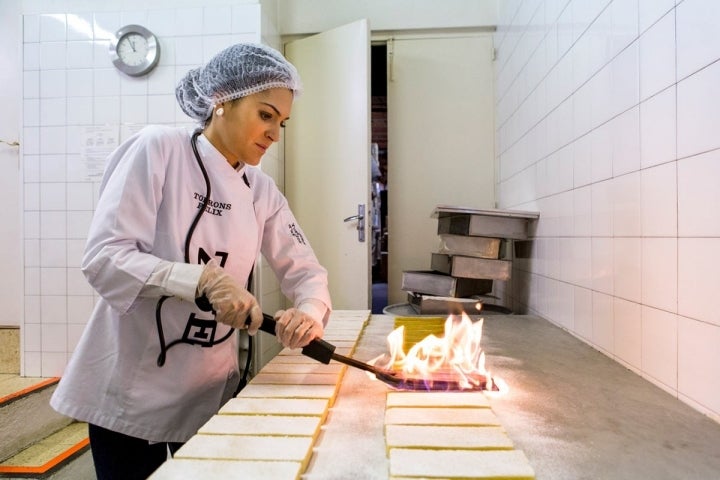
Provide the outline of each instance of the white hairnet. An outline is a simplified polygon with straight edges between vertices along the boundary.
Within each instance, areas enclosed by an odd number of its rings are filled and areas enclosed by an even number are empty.
[[[295,97],[300,94],[302,88],[300,78],[296,68],[285,59],[278,51],[263,45],[246,43],[233,45],[218,53],[204,66],[190,70],[179,82],[176,88],[176,98],[183,112],[202,123],[210,117],[214,105],[246,96],[268,89],[282,87],[292,90]]]

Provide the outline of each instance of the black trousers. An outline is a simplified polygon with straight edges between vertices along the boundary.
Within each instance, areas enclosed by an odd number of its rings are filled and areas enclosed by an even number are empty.
[[[183,443],[161,443],[151,444],[146,440],[133,437],[105,429],[95,425],[89,424],[89,437],[91,450],[96,473],[98,480],[144,480],[181,447]]]

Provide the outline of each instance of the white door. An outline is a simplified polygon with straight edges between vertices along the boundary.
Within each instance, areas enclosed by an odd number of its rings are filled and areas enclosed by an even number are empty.
[[[297,68],[304,84],[304,92],[295,102],[285,133],[285,192],[291,207],[322,265],[328,269],[330,289],[334,309],[368,309],[370,305],[370,255],[368,210],[370,198],[370,36],[367,19],[286,44],[285,51],[287,57]],[[365,240],[360,242],[358,227],[364,228]],[[362,217],[343,221],[360,213]]]
[[[494,208],[494,96],[493,39],[490,33],[467,34],[397,35],[388,47],[392,49],[388,87],[388,240],[389,273],[388,304],[407,302],[407,293],[401,290],[403,270],[429,270],[432,252],[438,248],[437,220],[430,216],[437,205],[453,205],[477,208]]]

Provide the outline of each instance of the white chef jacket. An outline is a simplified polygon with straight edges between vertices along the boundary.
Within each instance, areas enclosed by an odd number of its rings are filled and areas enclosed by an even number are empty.
[[[207,187],[191,148],[191,132],[182,128],[152,126],[142,129],[112,153],[102,181],[99,200],[90,229],[82,267],[89,282],[101,296],[51,401],[51,406],[64,415],[114,431],[155,442],[185,442],[232,396],[239,380],[237,334],[217,344],[231,329],[213,320],[212,314],[198,310],[189,294],[168,298],[159,309],[165,344],[181,338],[187,341],[168,349],[164,367],[157,364],[160,348],[156,313],[159,297],[147,298],[147,282],[157,268],[172,262],[184,262],[186,234],[205,197]],[[280,280],[281,291],[297,306],[307,302],[326,306],[322,322],[326,322],[331,306],[327,283],[327,272],[319,263],[275,182],[258,168],[245,166],[235,170],[202,134],[196,143],[211,183],[210,202],[195,229],[190,246],[190,264],[202,264],[213,257],[241,284],[245,284],[260,251]],[[194,293],[195,284],[189,283],[189,291]]]

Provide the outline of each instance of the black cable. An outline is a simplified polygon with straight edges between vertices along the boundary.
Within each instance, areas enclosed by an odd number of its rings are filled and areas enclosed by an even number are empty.
[[[198,213],[186,236],[185,253],[185,261],[189,264],[189,251],[192,234],[201,216],[205,211],[211,196],[211,186],[209,177],[197,149],[197,137],[201,134],[202,130],[198,128],[194,133],[191,142],[192,148],[206,184],[206,195],[201,209]],[[247,381],[252,353],[253,338],[248,335],[248,354],[246,362],[246,366],[236,394],[244,387]],[[196,304],[202,309],[210,306],[206,304],[208,298],[203,295],[196,299]],[[229,338],[235,330],[231,329],[225,336],[215,343],[221,343]],[[243,178],[247,186],[250,186],[245,174],[243,172]]]
[[[185,263],[190,263],[190,246],[193,233],[201,217],[206,210],[211,197],[211,185],[210,180],[197,148],[197,139],[202,132],[202,129],[196,129],[193,133],[191,140],[191,146],[206,185],[206,194],[201,206],[187,232],[184,249],[184,257]],[[167,352],[171,347],[179,343],[189,343],[182,339],[178,339],[166,345],[163,331],[161,311],[163,304],[170,296],[162,296],[156,305],[156,322],[160,347],[160,353],[157,360],[157,365],[160,367],[164,366],[166,358]],[[244,371],[236,394],[246,385],[252,356],[253,344],[252,336],[248,336],[248,354]],[[200,310],[209,311],[212,309],[205,296],[197,297],[195,301]],[[235,329],[231,329],[227,334],[212,345],[221,343],[228,339],[233,333]],[[247,186],[250,187],[247,177],[243,173],[243,179]]]
[[[248,335],[248,345],[247,356],[244,370],[243,375],[233,396],[234,397],[243,389],[244,389],[248,382],[248,378],[253,351],[253,337]]]
[[[202,207],[197,213],[186,235],[184,251],[184,257],[185,263],[189,263],[189,250],[192,236],[201,216],[205,211],[209,202],[211,191],[211,185],[207,173],[198,153],[196,142],[198,136],[202,133],[202,129],[196,129],[193,134],[191,140],[191,145],[206,184],[206,195],[203,200]],[[163,366],[165,362],[167,350],[172,346],[182,341],[175,341],[166,346],[163,331],[161,313],[162,306],[169,296],[162,296],[156,305],[156,322],[161,351],[158,357],[157,363],[159,367]]]
[[[189,264],[189,254],[191,239],[195,229],[201,217],[205,211],[210,200],[211,194],[211,184],[206,170],[197,149],[197,137],[202,133],[202,129],[196,129],[191,139],[191,144],[196,160],[201,171],[206,185],[206,194],[202,204],[202,208],[197,213],[187,233],[186,238],[184,254],[185,262]]]
[[[166,353],[169,347],[166,346],[164,336],[162,325],[161,312],[162,305],[170,296],[162,296],[156,304],[155,315],[156,319],[156,323],[161,352],[158,357],[157,362],[158,367],[164,366],[166,358]]]

